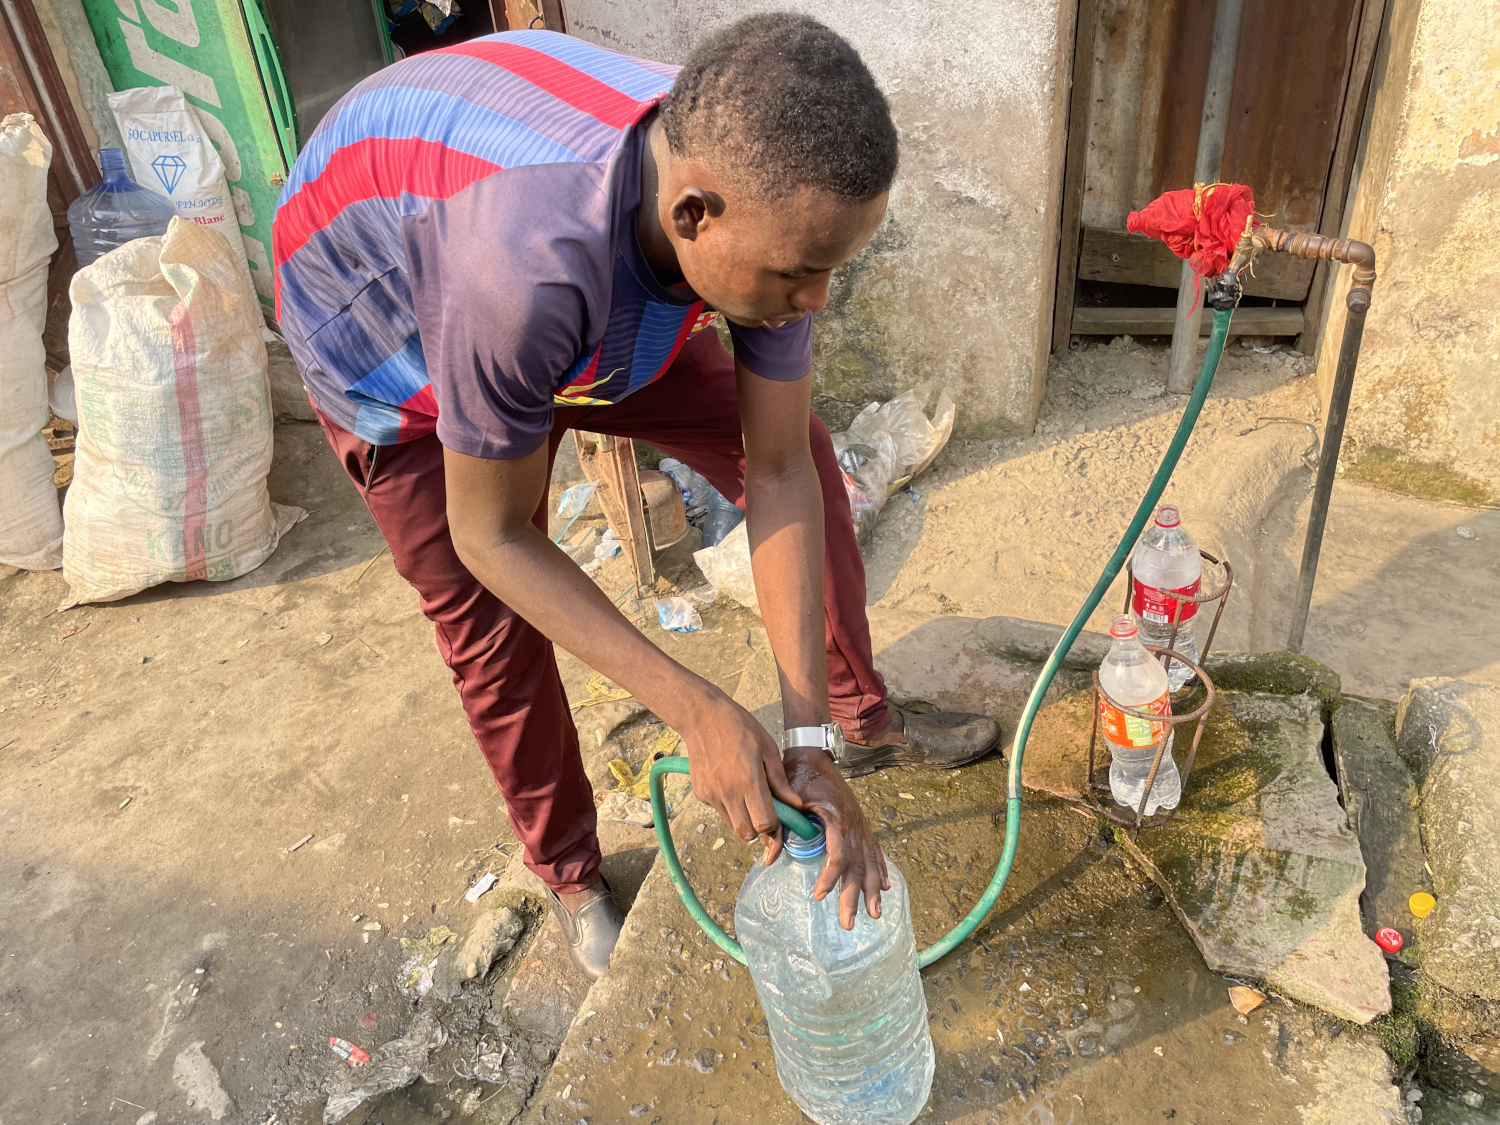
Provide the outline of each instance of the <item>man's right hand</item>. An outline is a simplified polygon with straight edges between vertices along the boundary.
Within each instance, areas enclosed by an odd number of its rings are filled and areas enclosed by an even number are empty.
[[[749,712],[725,696],[705,710],[691,729],[680,731],[690,750],[690,778],[695,796],[712,806],[730,825],[736,836],[747,842],[759,836],[765,840],[765,863],[778,857],[782,846],[781,826],[772,801],[773,796],[800,810],[805,804],[788,782],[777,746],[771,736]]]

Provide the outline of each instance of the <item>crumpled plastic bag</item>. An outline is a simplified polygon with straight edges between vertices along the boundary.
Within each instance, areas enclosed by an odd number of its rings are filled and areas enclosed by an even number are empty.
[[[661,627],[665,630],[684,633],[696,631],[702,628],[702,620],[696,608],[685,597],[676,596],[656,600],[656,607]]]
[[[833,435],[833,442],[860,541],[867,541],[888,498],[929,466],[950,439],[957,410],[948,388],[939,392],[931,419],[925,411],[931,395],[931,384],[923,383],[887,402],[868,404],[856,417],[847,431]],[[717,590],[756,612],[760,613],[752,576],[746,523],[742,522],[717,545],[694,552],[694,559],[704,575]]]
[[[709,583],[721,593],[756,612],[760,612],[751,568],[747,524],[742,521],[717,545],[694,552],[693,558]]]
[[[586,482],[569,487],[558,500],[557,517],[566,519],[578,516],[587,508],[593,498],[596,488],[594,483]]]
[[[442,1047],[448,1039],[447,1031],[434,1014],[425,1012],[418,1015],[404,1036],[388,1042],[371,1053],[369,1063],[342,1071],[327,1083],[328,1100],[323,1113],[323,1125],[335,1125],[367,1100],[411,1084],[420,1076],[431,1052]]]
[[[707,479],[687,465],[673,458],[664,458],[659,464],[659,469],[669,475],[677,486],[684,502],[686,514],[690,521],[706,513],[713,486]]]
[[[887,499],[930,465],[951,437],[956,407],[947,388],[940,390],[932,418],[926,416],[926,407],[931,394],[931,384],[923,383],[883,404],[871,403],[858,414],[846,432],[832,436],[860,540],[866,542]]]

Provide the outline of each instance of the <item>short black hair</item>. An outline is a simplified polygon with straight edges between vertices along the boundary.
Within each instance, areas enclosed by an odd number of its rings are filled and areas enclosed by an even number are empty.
[[[805,185],[850,201],[867,201],[889,190],[898,166],[898,139],[886,99],[854,47],[814,18],[788,12],[750,16],[712,35],[693,51],[660,109],[660,118],[672,153],[712,159],[711,149],[723,153],[758,194],[775,199]]]

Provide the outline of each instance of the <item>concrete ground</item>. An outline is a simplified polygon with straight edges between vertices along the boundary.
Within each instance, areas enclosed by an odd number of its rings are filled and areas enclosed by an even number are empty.
[[[61,575],[12,573],[0,579],[0,954],[0,1125],[45,1122],[317,1121],[333,1035],[370,1047],[401,1033],[411,1016],[399,941],[446,924],[461,934],[479,910],[462,896],[477,874],[511,866],[517,845],[412,593],[380,551],[383,542],[313,425],[279,425],[271,496],[310,511],[262,568],[231,583],[162,587],[120,602],[59,612]],[[871,612],[879,655],[894,692],[995,711],[1022,686],[952,654],[941,639],[968,619],[997,613],[1064,622],[1093,578],[1163,445],[1179,402],[1153,394],[1163,355],[1125,344],[1065,357],[1056,363],[1038,435],[1023,440],[955,444],[915,486],[922,498],[894,497],[869,552]],[[1413,675],[1500,679],[1500,643],[1486,623],[1500,620],[1500,517],[1338,486],[1306,651],[1345,675],[1345,690],[1392,698]],[[1308,417],[1314,397],[1295,360],[1249,352],[1230,356],[1174,490],[1190,529],[1234,558],[1239,582],[1222,626],[1225,647],[1277,647],[1307,503],[1302,427],[1279,424],[1239,437],[1260,416]],[[1100,902],[1138,903],[1134,937],[1095,919],[1112,973],[1085,981],[1086,991],[1114,986],[1144,940],[1192,951],[1165,911],[1148,911],[1144,883],[1091,853],[1083,821],[1039,804],[1032,824],[1073,880],[1100,878]],[[1206,981],[1136,979],[1120,978],[1186,1013],[1174,1023],[1195,1032],[1141,1031],[1130,1042],[1180,1058],[1184,1074],[1221,1064],[1222,998]],[[721,602],[704,612],[705,631],[681,637],[641,622],[653,640],[731,691],[764,641],[754,616]],[[452,1071],[348,1119],[396,1125],[455,1113],[470,1083]],[[519,997],[571,995],[564,955],[544,925],[505,975]],[[631,898],[653,856],[649,832],[617,823],[606,828],[607,872]],[[947,1043],[938,1070],[976,1111],[990,1095],[981,1054]],[[1114,1112],[1124,1121],[1164,1113],[1159,1090],[1121,1084]],[[995,1110],[1001,1120],[1105,1121],[1035,1108],[1042,1089]],[[1035,860],[1016,890],[1050,903],[1057,873]],[[587,761],[601,786],[606,737],[580,715]],[[587,668],[559,654],[570,699],[587,699]],[[686,542],[663,565],[679,587],[696,585]],[[1203,1101],[1211,1121],[1218,1091],[1184,1077],[1183,1107]],[[996,779],[978,772],[965,800],[992,803]],[[607,561],[600,580],[612,593],[625,589],[622,561]],[[1015,933],[1041,937],[1059,900]],[[869,782],[870,801],[905,784],[894,775]],[[1274,1014],[1294,1042],[1307,1013]],[[699,1121],[696,1108],[663,1120]],[[562,465],[554,492],[577,470]]]

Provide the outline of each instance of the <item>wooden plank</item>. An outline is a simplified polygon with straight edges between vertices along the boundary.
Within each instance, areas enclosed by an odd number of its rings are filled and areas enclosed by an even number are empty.
[[[1153,286],[1175,290],[1179,284],[1181,262],[1162,241],[1122,231],[1084,228],[1078,270],[1079,279]],[[1267,254],[1256,260],[1253,277],[1248,274],[1243,277],[1245,295],[1301,302],[1307,296],[1317,263],[1278,254]]]
[[[595,484],[597,498],[636,576],[638,591],[653,586],[655,581],[654,565],[632,440],[574,430],[574,440],[585,478]]]
[[[1082,307],[1075,309],[1070,332],[1080,335],[1171,335],[1175,317],[1175,308],[1113,308]],[[1231,323],[1230,335],[1296,336],[1303,330],[1303,312],[1301,308],[1242,307],[1236,310]],[[1204,316],[1201,335],[1210,334],[1212,317]]]
[[[1052,351],[1064,349],[1068,346],[1078,275],[1079,240],[1084,189],[1084,175],[1087,163],[1088,135],[1092,107],[1097,0],[1080,0],[1075,31],[1075,49],[1067,135],[1054,314]]]
[[[1358,137],[1362,127],[1372,71],[1385,11],[1386,0],[1364,0],[1352,33],[1353,42],[1334,150],[1317,232],[1329,237],[1341,237],[1348,192]],[[1331,272],[1337,263],[1318,261],[1304,304],[1306,326],[1303,337],[1297,341],[1298,350],[1309,355],[1316,354],[1323,329],[1323,309],[1327,297]]]

